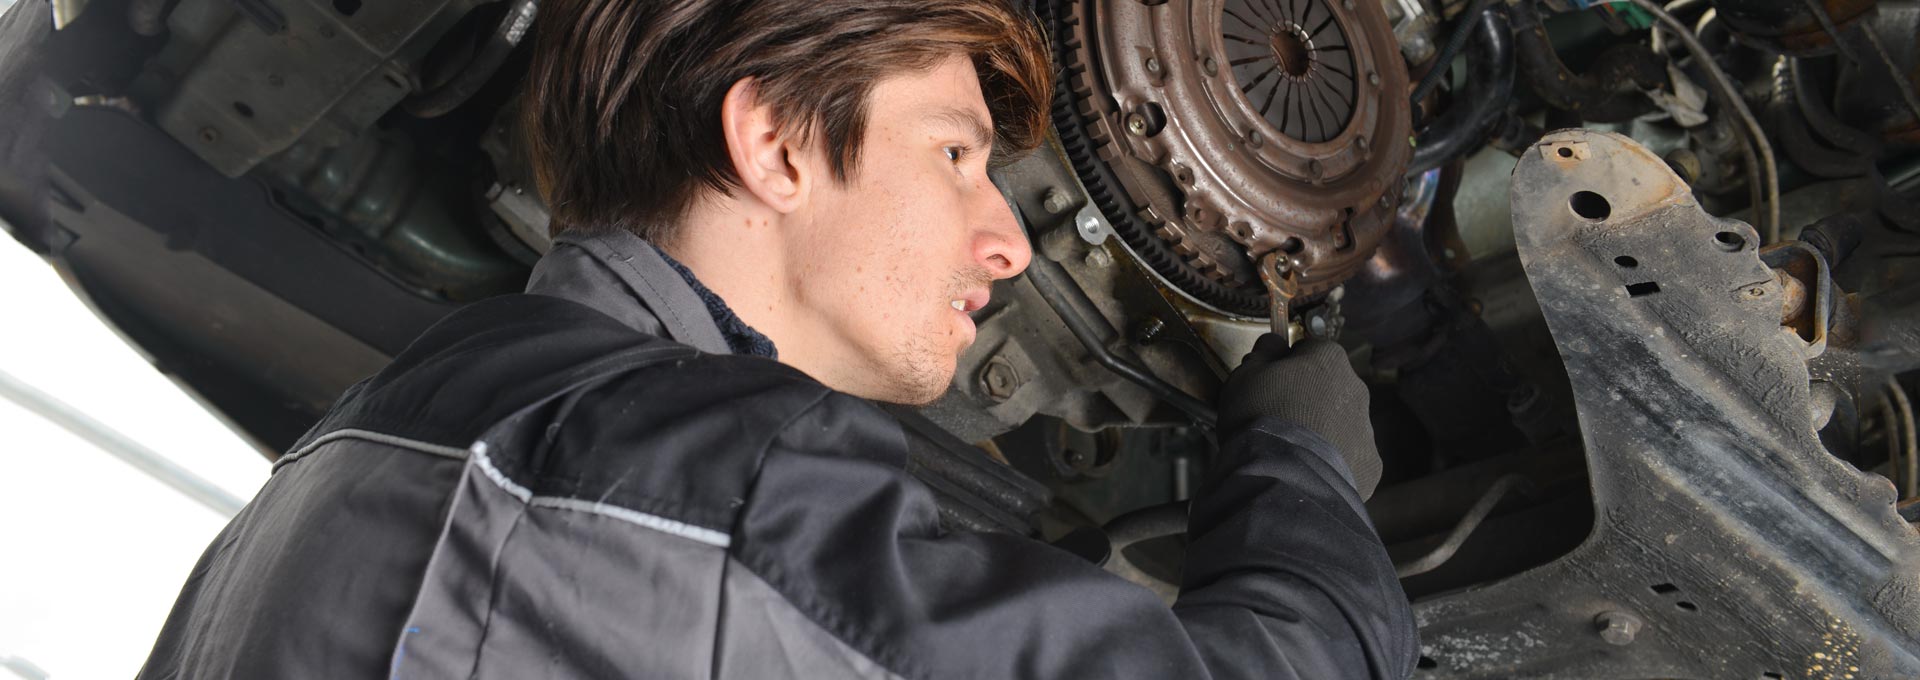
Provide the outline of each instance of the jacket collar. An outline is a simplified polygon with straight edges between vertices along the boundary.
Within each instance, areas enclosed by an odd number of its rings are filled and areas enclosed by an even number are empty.
[[[714,355],[735,353],[722,330],[717,316],[695,288],[699,284],[689,276],[685,277],[653,246],[626,230],[614,229],[592,234],[564,233],[555,239],[553,248],[536,264],[525,292],[567,299],[595,309],[640,332],[666,338]]]

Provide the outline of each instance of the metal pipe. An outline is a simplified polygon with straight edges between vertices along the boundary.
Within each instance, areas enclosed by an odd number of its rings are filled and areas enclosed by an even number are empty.
[[[1749,142],[1745,149],[1750,168],[1757,168],[1764,179],[1764,190],[1755,186],[1756,202],[1753,208],[1755,214],[1765,217],[1761,230],[1765,243],[1778,243],[1781,229],[1779,222],[1779,187],[1775,157],[1762,129],[1736,87],[1702,44],[1679,20],[1651,0],[1629,0],[1636,6],[1648,12],[1673,32],[1709,76],[1722,107],[1733,111],[1740,120]],[[1765,212],[1760,211],[1764,202]]]
[[[1431,571],[1441,566],[1455,554],[1478,526],[1482,523],[1508,491],[1525,479],[1521,475],[1509,474],[1495,481],[1454,527],[1440,544],[1427,553],[1416,559],[1395,565],[1398,578],[1406,578]]]
[[[0,395],[103,450],[149,476],[226,517],[231,517],[239,512],[246,503],[227,491],[68,405],[4,372],[0,372]]]
[[[1217,413],[1210,405],[1188,394],[1146,370],[1123,359],[1106,347],[1098,332],[1065,298],[1070,294],[1056,277],[1066,276],[1058,265],[1042,256],[1031,259],[1026,278],[1097,363],[1118,375],[1140,386],[1159,398],[1187,413],[1202,424],[1213,428],[1217,423]]]

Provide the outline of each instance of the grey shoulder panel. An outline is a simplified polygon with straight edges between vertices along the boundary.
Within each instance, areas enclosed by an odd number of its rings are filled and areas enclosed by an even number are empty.
[[[726,554],[727,534],[624,508],[579,499],[536,495],[495,469],[481,446],[476,446],[462,477],[415,602],[394,647],[391,665],[393,678],[578,678],[601,677],[700,678],[898,678],[812,621],[762,579]]]
[[[480,450],[468,462],[415,602],[392,653],[392,678],[571,678],[614,677],[696,678],[710,676],[726,555],[706,530],[641,513],[533,494],[495,470]]]
[[[771,678],[870,678],[896,680],[900,678],[834,636],[807,617],[769,584],[737,561],[729,561],[724,580],[726,596],[722,610],[722,625],[714,678],[748,680]]]

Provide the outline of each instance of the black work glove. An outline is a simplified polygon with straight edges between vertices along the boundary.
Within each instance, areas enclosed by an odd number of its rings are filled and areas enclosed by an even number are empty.
[[[1219,429],[1222,440],[1238,433],[1263,416],[1276,416],[1307,428],[1332,444],[1346,461],[1362,500],[1371,497],[1382,475],[1382,464],[1377,450],[1369,416],[1369,393],[1353,370],[1344,350],[1335,342],[1310,338],[1289,349],[1283,337],[1270,333],[1261,337],[1239,367],[1229,377],[1219,397]]]

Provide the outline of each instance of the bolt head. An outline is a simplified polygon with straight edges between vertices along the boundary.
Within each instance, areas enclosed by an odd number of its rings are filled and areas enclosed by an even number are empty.
[[[1142,136],[1146,134],[1148,127],[1145,117],[1137,113],[1127,115],[1126,122],[1126,127],[1128,132],[1136,136]]]
[[[1212,56],[1204,57],[1202,64],[1205,71],[1209,76],[1217,75],[1218,69],[1217,61]]]
[[[1059,214],[1064,212],[1071,207],[1072,202],[1071,198],[1065,191],[1058,187],[1051,187],[1046,192],[1043,199],[1043,207],[1048,213]]]
[[[1137,327],[1134,340],[1137,344],[1148,345],[1155,341],[1166,330],[1166,322],[1157,317],[1149,317]]]
[[[1369,72],[1367,75],[1369,85],[1377,86],[1381,83],[1377,72]]]
[[[1112,256],[1103,248],[1096,247],[1089,251],[1084,260],[1087,265],[1094,268],[1104,268],[1112,263]]]
[[[1145,68],[1150,74],[1157,75],[1161,74],[1161,66],[1159,61],[1154,57],[1149,57],[1145,59]]]
[[[1248,146],[1258,148],[1263,145],[1264,140],[1258,130],[1250,130],[1246,137],[1246,142]]]
[[[981,381],[989,397],[998,400],[1004,400],[1010,397],[1018,388],[1020,384],[1020,377],[1011,364],[1004,359],[996,356],[987,365],[981,377]]]
[[[1594,622],[1600,636],[1609,644],[1620,646],[1631,644],[1644,624],[1637,616],[1626,612],[1608,611],[1597,615]]]

